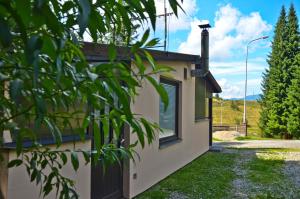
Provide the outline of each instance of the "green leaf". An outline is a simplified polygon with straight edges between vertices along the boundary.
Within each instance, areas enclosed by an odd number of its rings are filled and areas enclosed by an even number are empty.
[[[110,61],[114,61],[115,60],[117,55],[116,46],[112,44],[110,44],[108,48],[109,57]]]
[[[29,22],[30,24],[31,12],[31,6],[29,6],[30,4],[30,0],[18,0],[14,1],[16,2],[16,8],[17,12],[20,16],[25,26],[28,26]]]
[[[158,83],[157,80],[156,80],[152,77],[150,76],[145,77],[147,78],[147,79],[154,87],[159,94],[162,101],[164,105],[165,110],[167,109],[169,102],[168,95],[166,91],[163,86]]]
[[[10,29],[7,23],[2,17],[1,15],[0,20],[0,41],[3,46],[6,47],[10,46],[12,41],[12,35],[10,31]]]
[[[93,81],[97,80],[98,76],[97,74],[92,72],[87,69],[87,73],[90,79]]]
[[[141,2],[144,4],[145,8],[146,11],[149,16],[153,30],[155,31],[156,27],[156,12],[155,1],[142,0]]]
[[[90,153],[86,151],[82,151],[82,153],[84,157],[86,164],[85,162],[86,166],[90,161],[90,157],[91,159]]]
[[[0,81],[4,81],[10,78],[9,77],[9,76],[6,75],[0,72]]]
[[[11,81],[9,86],[10,88],[9,90],[11,99],[16,103],[19,101],[19,97],[21,96],[21,91],[23,87],[23,80],[19,79],[14,79],[16,80]]]
[[[44,120],[47,126],[51,133],[53,138],[55,141],[58,147],[59,146],[60,146],[62,142],[62,135],[59,129],[52,121],[47,118],[44,118]]]
[[[21,154],[23,147],[23,136],[22,131],[19,131],[17,135],[16,144],[16,149],[17,157]]]
[[[68,1],[64,2],[64,3],[62,7],[62,11],[65,12],[69,11],[70,10],[74,7],[74,2],[72,1]]]
[[[72,151],[71,154],[71,162],[74,169],[76,172],[78,170],[79,166],[78,156],[76,152]]]
[[[146,43],[148,44],[145,45],[146,49],[148,47],[154,47],[155,46],[159,43],[159,39],[157,38],[155,38],[153,39]]]
[[[35,180],[36,177],[38,172],[37,169],[34,169],[31,175],[30,181],[33,182],[31,181]]]
[[[64,166],[67,162],[67,156],[63,151],[61,154],[60,152],[60,157],[63,163]]]
[[[90,4],[88,0],[79,0],[79,4],[81,8],[80,14],[78,16],[78,21],[80,30],[79,34],[82,36],[88,24],[89,17],[91,10]]]
[[[41,168],[43,169],[47,166],[48,162],[47,158],[46,160],[45,158],[41,163]]]
[[[148,61],[151,65],[153,70],[154,69],[156,68],[156,64],[155,61],[150,53],[145,50],[144,53],[145,54]]]
[[[10,161],[7,166],[9,168],[21,165],[23,162],[21,159],[16,159],[11,161]]]
[[[141,121],[146,131],[148,142],[148,144],[151,144],[153,140],[155,134],[154,133],[152,128],[151,127],[150,123],[146,120],[143,118],[141,118]]]
[[[144,33],[141,40],[139,41],[143,44],[145,44],[148,39],[150,34],[150,30],[148,28]]]
[[[28,64],[30,65],[37,61],[40,49],[42,48],[43,40],[37,35],[32,35],[28,41],[26,45],[25,52],[25,53],[27,60]],[[37,74],[33,74],[35,75],[36,78],[37,76]],[[37,72],[35,69],[35,73]]]

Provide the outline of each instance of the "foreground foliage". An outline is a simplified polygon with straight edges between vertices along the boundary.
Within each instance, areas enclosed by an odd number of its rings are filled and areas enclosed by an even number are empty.
[[[147,143],[152,143],[157,125],[140,116],[135,115],[131,110],[130,103],[136,95],[142,81],[148,81],[154,86],[167,106],[168,102],[166,93],[153,76],[158,73],[168,71],[171,69],[157,65],[148,52],[142,49],[156,45],[157,39],[149,40],[149,30],[140,36],[141,40],[131,41],[132,31],[136,24],[151,25],[155,31],[156,11],[154,0],[97,1],[87,0],[64,1],[50,0],[16,0],[12,1],[0,0],[0,129],[0,144],[3,148],[3,133],[11,132],[16,145],[17,159],[10,162],[9,167],[25,165],[31,180],[42,186],[42,195],[46,197],[53,189],[62,198],[79,197],[74,188],[74,182],[62,176],[61,169],[69,160],[76,171],[79,167],[78,153],[82,154],[88,164],[91,160],[95,163],[109,164],[124,158],[133,158],[133,145],[123,147],[121,137],[121,129],[126,125],[130,126],[133,133],[137,134],[138,142],[142,147]],[[119,60],[117,54],[117,48],[115,44],[119,42],[112,39],[109,44],[109,62],[92,65],[88,63],[82,50],[82,42],[84,34],[88,34],[94,42],[105,40],[111,29],[127,44],[129,60]],[[92,134],[94,142],[94,150],[80,151],[74,149],[60,150],[64,133],[78,136],[81,140],[85,139],[87,127]],[[57,149],[53,150],[43,146],[40,141],[46,133],[52,136]],[[100,123],[105,137],[109,135],[109,129],[113,128],[114,136],[107,144],[100,135]],[[177,0],[168,0],[173,11],[177,15],[178,4]],[[23,140],[31,140],[31,147],[23,148]],[[150,64],[151,70],[146,70],[143,59]],[[133,71],[130,63],[134,63],[136,67]],[[50,168],[51,173],[43,172]]]

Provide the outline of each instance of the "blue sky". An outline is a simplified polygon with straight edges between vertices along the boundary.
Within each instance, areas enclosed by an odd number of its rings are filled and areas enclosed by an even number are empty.
[[[238,97],[242,97],[244,90],[245,64],[246,44],[251,40],[261,36],[267,35],[271,37],[266,40],[261,40],[250,45],[248,64],[248,95],[261,93],[260,84],[262,78],[262,74],[267,66],[266,59],[271,49],[270,46],[272,40],[274,28],[280,12],[281,6],[284,5],[287,10],[293,1],[297,12],[298,18],[300,18],[300,1],[280,0],[217,0],[184,0],[182,5],[187,14],[179,13],[179,20],[173,16],[169,18],[168,50],[178,52],[193,54],[200,54],[200,37],[201,31],[197,25],[208,21],[212,26],[210,33],[210,69],[222,87],[223,91],[221,96],[225,98]],[[158,19],[158,28],[154,35],[155,37],[163,38],[163,18]],[[163,13],[163,0],[156,0],[158,13]]]

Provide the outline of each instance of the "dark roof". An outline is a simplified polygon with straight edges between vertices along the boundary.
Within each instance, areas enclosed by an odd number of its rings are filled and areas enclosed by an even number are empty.
[[[210,71],[205,75],[204,79],[209,82],[210,85],[214,93],[221,93],[222,91],[221,87],[220,86],[213,76]]]
[[[200,63],[200,59],[201,59],[199,55],[184,54],[182,53],[168,52],[156,50],[151,50],[147,49],[147,50],[152,56],[155,60],[166,61],[185,61],[193,63],[198,65]],[[105,61],[109,61],[108,57],[108,45],[104,44],[100,44],[89,42],[84,42],[83,47],[83,51],[87,59],[87,61],[92,62]],[[120,60],[130,60],[132,55],[131,56],[130,49],[127,47],[118,47],[117,50],[117,59]],[[222,92],[221,88],[210,72],[208,72],[204,78],[208,81],[212,88],[213,92],[218,93]]]
[[[84,42],[83,49],[83,51],[88,61],[108,61],[108,45],[88,42]],[[153,50],[147,49],[148,52],[152,55],[155,60],[166,61],[186,61],[194,63],[199,62],[201,56],[197,55],[193,55],[180,53],[170,52],[166,52],[157,50]],[[118,47],[117,50],[117,59],[120,60],[130,60],[131,56],[130,49],[127,47]]]

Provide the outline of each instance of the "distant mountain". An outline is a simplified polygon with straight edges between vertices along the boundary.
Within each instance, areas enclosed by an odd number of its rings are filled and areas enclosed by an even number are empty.
[[[246,98],[247,101],[258,101],[256,100],[260,99],[260,94],[257,94],[253,95],[248,95]],[[230,98],[227,100],[242,100],[245,98]]]

